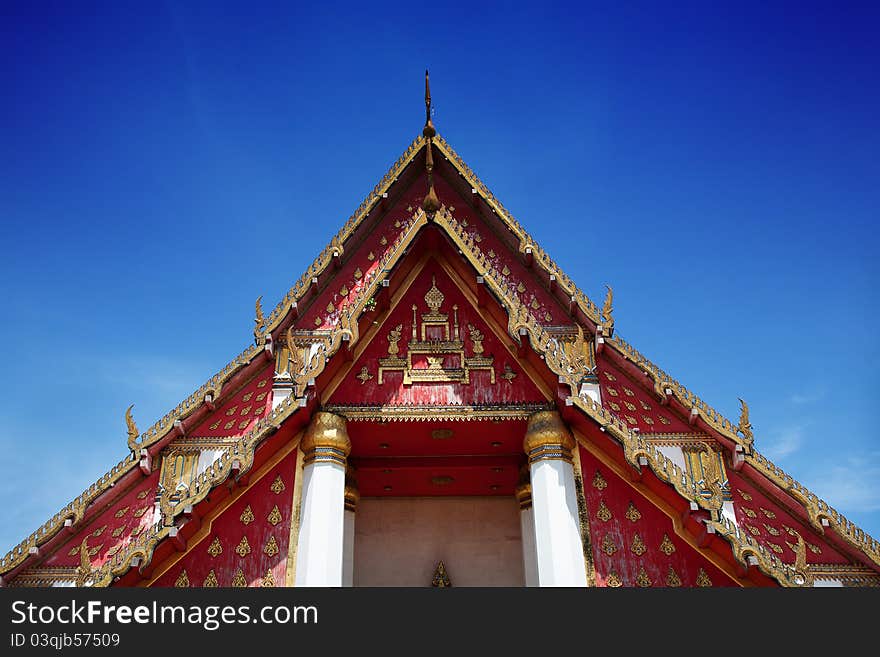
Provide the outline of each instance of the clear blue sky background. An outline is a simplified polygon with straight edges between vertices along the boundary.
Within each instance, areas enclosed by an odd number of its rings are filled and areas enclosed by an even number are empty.
[[[438,130],[589,296],[601,300],[605,283],[613,284],[618,332],[732,420],[738,416],[737,395],[750,401],[758,448],[875,537],[880,537],[880,441],[878,437],[878,209],[880,198],[877,10],[789,3],[598,6],[533,3],[520,9],[415,2],[394,6],[273,3],[45,3],[4,3],[0,14],[0,218],[2,222],[0,376],[0,551],[7,551],[126,454],[124,410],[131,402],[141,429],[148,427],[249,344],[256,296],[271,309],[417,133],[423,121],[423,70],[430,67]]]

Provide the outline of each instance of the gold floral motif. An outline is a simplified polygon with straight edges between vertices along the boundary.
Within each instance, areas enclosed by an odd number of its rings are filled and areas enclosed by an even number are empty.
[[[242,409],[239,415],[244,416],[251,412],[252,406],[252,405],[248,405],[248,406],[242,408]]]
[[[612,570],[608,575],[606,582],[606,587],[622,587],[622,582],[620,578],[616,572]]]
[[[94,556],[98,554],[102,549],[104,544],[102,543],[98,545],[90,548],[89,548],[88,552],[89,556]]]
[[[142,500],[146,498],[148,494],[148,490],[143,490],[137,494],[137,499]]]
[[[752,496],[748,493],[738,488],[737,487],[737,491],[743,499],[745,501],[752,501]]]
[[[249,419],[243,419],[238,425],[238,429],[245,429],[248,425],[250,421]]]
[[[535,310],[539,309],[540,305],[536,298],[533,298],[531,304],[531,308]]]
[[[760,511],[769,519],[774,519],[776,518],[776,514],[772,511],[764,508],[763,507],[759,507]]]
[[[748,517],[753,519],[757,517],[755,512],[752,509],[744,507],[742,510]]]
[[[659,547],[660,551],[667,556],[668,556],[675,552],[676,548],[674,544],[669,537],[665,532],[663,539]]]
[[[316,316],[313,323],[315,327],[320,327],[322,323],[322,321],[320,317]]]
[[[359,268],[357,268],[354,273],[353,275],[355,279],[359,280],[362,278],[363,274],[362,270]]]
[[[639,400],[643,410],[650,411],[651,409],[651,405],[646,402],[642,400]]]
[[[375,255],[373,251],[370,251],[367,256],[367,258],[369,261],[373,261],[375,259]]]
[[[807,547],[815,554],[821,554],[822,552],[821,547],[813,544],[807,543],[806,542]]]
[[[606,534],[602,542],[601,547],[602,551],[606,553],[609,556],[613,555],[618,549],[610,535],[611,534]]]
[[[270,490],[277,495],[285,490],[285,485],[280,475],[277,475],[270,487]]]
[[[375,378],[370,373],[367,366],[363,366],[360,371],[356,376],[363,386],[368,380]]]
[[[251,391],[242,396],[242,401],[244,402],[248,402],[253,396],[254,393],[255,392]]]
[[[756,536],[760,535],[760,530],[757,528],[753,526],[747,524],[743,525],[746,527],[749,532]]]
[[[551,314],[549,312],[545,312],[544,319],[547,322],[551,322],[553,318]]]
[[[257,385],[258,388],[262,388],[266,386],[268,382],[268,379],[263,379],[265,380],[260,381]]]
[[[276,504],[269,514],[267,519],[270,524],[274,526],[281,522],[282,518],[281,512]]]
[[[209,572],[204,581],[202,586],[209,588],[214,587],[218,587],[218,581],[214,570],[212,568]]]
[[[175,581],[174,586],[180,588],[189,587],[190,583],[188,576],[185,569],[183,569],[178,576]]]
[[[228,430],[228,429],[232,428],[235,424],[235,421],[229,421],[224,425],[224,429]]]
[[[658,415],[658,418],[662,424],[666,425],[670,425],[671,424],[670,420],[666,417],[662,415]]]
[[[600,503],[599,509],[597,511],[597,518],[602,521],[606,522],[612,518],[612,513],[603,500]]]
[[[235,551],[242,559],[246,556],[251,553],[251,548],[247,539],[247,536],[243,536],[240,542],[236,548],[235,547]]]
[[[633,397],[635,396],[633,391],[630,389],[624,386],[623,389],[624,393],[628,396]]]
[[[630,502],[625,516],[629,520],[634,523],[638,521],[642,517],[640,512],[638,511],[633,502]]]
[[[221,421],[219,419],[209,426],[210,430],[216,430],[219,426]]]
[[[271,557],[277,555],[279,552],[279,548],[274,536],[270,536],[263,550],[263,551],[267,556]]]
[[[225,414],[228,416],[233,416],[236,412],[238,407],[237,405],[233,405],[233,406],[226,410]]]
[[[255,519],[251,506],[248,504],[241,513],[240,517],[240,521],[245,525],[247,525],[254,521]]]
[[[380,244],[384,246],[385,244],[386,246],[388,242],[386,237],[383,235],[380,240]]]
[[[777,544],[769,541],[766,544],[768,547],[778,554],[780,554],[783,552],[783,548]]]
[[[505,264],[501,272],[503,276],[509,276],[511,272],[510,271],[506,264]]]
[[[769,532],[771,535],[776,536],[780,535],[780,533],[778,529],[765,523],[762,523],[767,532]]]
[[[475,242],[480,243],[482,242],[482,238],[480,234],[478,233],[474,233],[473,237]]]
[[[103,532],[106,528],[107,526],[106,524],[93,531],[91,536],[95,537],[99,537]]]
[[[512,384],[513,380],[516,378],[517,374],[511,367],[509,363],[505,363],[503,373],[499,376],[508,382],[508,384]]]
[[[325,310],[328,314],[332,314],[334,312],[335,308],[335,307],[331,301],[326,307]]]
[[[115,518],[121,518],[125,515],[129,508],[129,506],[125,506],[117,511],[114,515]]]
[[[642,418],[646,425],[653,425],[654,423],[653,419],[650,417],[646,415],[642,415]]]
[[[600,491],[604,490],[608,485],[604,478],[599,470],[597,470],[592,481],[592,486]]]
[[[247,582],[245,578],[244,574],[241,568],[239,567],[236,574],[233,579],[231,584],[233,587],[242,588],[247,587]]]
[[[628,410],[632,411],[636,411],[636,406],[630,402],[624,400],[624,404]]]
[[[626,418],[627,422],[633,425],[637,424],[637,419],[629,415],[625,415],[625,420]]]
[[[644,566],[640,566],[640,568],[636,580],[637,586],[645,588],[652,586],[652,582],[645,571]]]
[[[698,574],[696,581],[697,586],[702,587],[712,587],[712,583],[709,577],[703,568],[700,568]]]
[[[487,254],[489,258],[495,259],[496,255],[493,249],[490,249]]]
[[[522,282],[519,282],[518,286],[517,287],[517,291],[521,294],[525,292],[527,290],[526,289]]]
[[[270,567],[267,571],[266,575],[262,578],[261,583],[261,587],[275,587],[275,581],[273,573]]]
[[[665,580],[666,586],[671,587],[680,587],[682,583],[680,578],[672,566],[670,566]]]
[[[133,537],[139,535],[144,528],[143,526],[135,526],[131,531],[129,535]]]
[[[255,399],[255,401],[260,402],[264,400],[266,398],[267,394],[266,392],[260,392]]]
[[[121,549],[122,545],[123,544],[118,544],[108,549],[105,555],[105,557],[111,557],[115,554]]]
[[[616,381],[616,377],[610,373],[606,371],[603,371],[604,376],[610,381]]]
[[[610,387],[606,387],[606,390],[610,396],[617,397],[618,393],[616,389],[609,386]]]
[[[611,409],[618,412],[621,410],[619,405],[614,402],[609,402],[609,405]]]
[[[633,540],[630,549],[635,555],[640,556],[646,552],[646,547],[642,539],[638,533],[636,533],[633,538]]]
[[[208,554],[212,557],[216,557],[221,554],[223,550],[219,537],[215,537],[209,546],[207,550]]]
[[[343,297],[347,297],[349,293],[349,289],[346,285],[342,285],[344,286],[339,290],[339,295]]]
[[[137,510],[133,513],[134,518],[139,518],[143,516],[149,509],[151,507],[144,507]]]
[[[69,556],[76,556],[80,551],[80,547],[78,546],[74,546],[69,550],[68,555]]]

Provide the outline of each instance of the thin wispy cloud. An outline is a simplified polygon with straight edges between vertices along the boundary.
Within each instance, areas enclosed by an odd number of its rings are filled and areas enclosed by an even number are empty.
[[[814,488],[815,492],[839,510],[845,509],[852,512],[866,513],[880,511],[880,485],[880,450],[858,455],[850,455],[827,468],[824,475],[817,481]]]
[[[795,405],[803,405],[812,404],[821,401],[825,396],[825,390],[821,389],[814,390],[806,391],[792,394],[789,398],[789,402]]]
[[[805,425],[793,425],[784,428],[780,431],[770,436],[766,439],[766,443],[760,450],[771,460],[781,459],[794,454],[800,450],[804,443],[805,437]]]

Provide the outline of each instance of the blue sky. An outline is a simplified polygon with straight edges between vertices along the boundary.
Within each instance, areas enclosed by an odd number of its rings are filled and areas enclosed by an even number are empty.
[[[878,374],[878,210],[880,196],[877,10],[783,3],[599,6],[544,3],[492,10],[469,3],[297,7],[291,3],[167,4],[5,3],[0,20],[0,219],[2,226],[0,353],[0,444],[6,467],[0,486],[0,552],[12,547],[126,454],[125,408],[130,405],[144,430],[242,350],[251,338],[254,298],[272,308],[418,132],[423,120],[423,70],[430,67],[437,129],[587,294],[600,301],[606,282],[614,286],[617,332],[716,408],[736,420],[740,395],[750,403],[757,448],[875,537],[880,538],[880,442],[876,433]]]

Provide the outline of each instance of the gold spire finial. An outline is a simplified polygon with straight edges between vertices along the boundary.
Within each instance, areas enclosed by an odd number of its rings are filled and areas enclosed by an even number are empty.
[[[613,292],[611,286],[606,284],[606,289],[607,291],[602,310],[602,316],[605,324],[602,332],[609,336],[614,326],[612,299],[613,299]]]
[[[427,174],[428,184],[428,191],[422,203],[423,210],[431,216],[440,208],[440,202],[434,189],[432,175],[434,166],[432,152],[432,138],[436,135],[436,131],[431,120],[431,100],[428,71],[426,68],[425,79],[425,91],[426,121],[423,130],[423,134],[427,142],[425,166]]]
[[[128,439],[128,446],[132,451],[136,451],[137,447],[136,441],[139,435],[139,431],[133,418],[131,411],[134,405],[132,403],[125,412],[125,418],[127,427]]]
[[[265,320],[261,304],[262,296],[261,294],[256,300],[255,305],[255,326],[253,332],[255,340],[258,344],[263,344],[265,339],[262,335],[262,330],[265,326]]]

